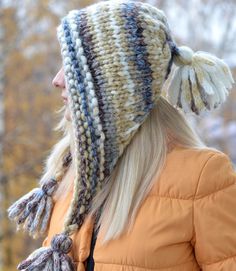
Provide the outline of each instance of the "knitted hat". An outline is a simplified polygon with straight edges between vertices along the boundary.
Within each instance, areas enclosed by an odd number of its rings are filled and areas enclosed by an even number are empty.
[[[168,97],[170,102],[184,111],[198,115],[202,112],[216,108],[225,101],[228,91],[232,87],[233,79],[229,68],[223,60],[205,52],[194,52],[186,46],[178,47],[171,36],[167,20],[163,12],[149,4],[136,1],[102,1],[82,9],[70,11],[67,16],[63,17],[57,29],[58,39],[60,43],[66,82],[69,94],[69,104],[72,114],[72,121],[75,139],[75,149],[76,173],[73,198],[64,223],[63,231],[52,238],[51,247],[43,247],[36,250],[25,260],[18,265],[18,270],[69,270],[75,270],[72,259],[66,254],[71,250],[72,244],[71,234],[80,228],[91,206],[91,202],[96,192],[102,188],[117,162],[139,127],[143,123],[161,95],[163,85],[171,70],[172,62],[176,64],[176,69],[168,89]],[[13,219],[33,236],[37,236],[46,233],[53,205],[51,197],[57,187],[57,183],[63,176],[52,176],[52,178],[20,199],[9,208],[9,217]]]

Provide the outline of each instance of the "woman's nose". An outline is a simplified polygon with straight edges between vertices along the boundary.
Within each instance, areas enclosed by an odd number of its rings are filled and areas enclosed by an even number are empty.
[[[64,75],[63,68],[61,68],[56,75],[52,81],[52,85],[55,87],[61,88],[65,88],[65,84]]]

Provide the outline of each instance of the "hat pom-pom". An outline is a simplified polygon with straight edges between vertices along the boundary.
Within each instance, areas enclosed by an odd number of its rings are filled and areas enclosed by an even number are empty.
[[[16,221],[17,225],[17,230],[22,228],[26,231],[28,231],[29,235],[35,238],[45,233],[47,229],[48,224],[53,206],[52,194],[56,190],[57,186],[57,181],[52,178],[43,183],[41,188],[36,188],[32,190],[28,193],[19,199],[9,207],[7,211],[8,213],[8,217],[12,220]]]
[[[193,52],[191,48],[184,46],[180,47],[176,47],[175,52],[173,57],[174,63],[178,66],[175,71],[171,82],[167,91],[168,99],[172,105],[175,105],[183,109],[185,113],[193,112],[198,115],[203,111],[215,109],[225,101],[228,94],[228,89],[232,88],[234,81],[230,70],[228,66],[224,61],[209,53],[201,51]]]
[[[76,267],[71,258],[66,254],[71,251],[72,245],[72,239],[64,233],[56,234],[52,239],[50,247],[42,247],[36,250],[28,256],[28,258],[19,263],[17,267],[18,270],[31,271],[59,271],[75,271]]]

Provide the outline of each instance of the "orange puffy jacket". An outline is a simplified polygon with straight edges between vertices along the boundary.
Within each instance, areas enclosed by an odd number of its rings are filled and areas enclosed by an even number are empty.
[[[194,271],[198,270],[209,271],[236,271],[236,174],[232,163],[227,155],[220,151],[204,149],[200,150],[177,146],[167,156],[166,163],[161,175],[156,182],[148,196],[143,202],[137,215],[133,229],[129,235],[125,234],[103,246],[99,243],[100,233],[99,231],[94,251],[94,271],[142,271],[146,270],[169,271]],[[69,254],[77,264],[77,271],[87,270],[84,261],[89,257],[93,225],[93,219],[88,215],[80,230],[72,235],[74,242],[73,249]],[[49,246],[52,236],[62,230],[64,216],[68,208],[73,193],[69,193],[65,200],[55,202],[47,236],[42,246]]]

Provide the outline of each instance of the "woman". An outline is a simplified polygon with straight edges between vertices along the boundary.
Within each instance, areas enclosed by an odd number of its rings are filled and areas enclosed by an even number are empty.
[[[189,47],[176,45],[171,35],[167,20],[162,11],[146,3],[135,1],[103,1],[80,10],[72,10],[62,20],[57,30],[58,38],[61,48],[63,64],[53,81],[53,85],[59,88],[66,104],[63,108],[63,118],[57,128],[64,130],[64,137],[56,144],[47,160],[44,174],[40,181],[41,187],[31,191],[9,208],[9,217],[17,221],[18,227],[28,231],[34,237],[45,234],[43,245],[17,266],[18,270],[114,270],[164,270],[168,271],[199,270],[236,270],[236,211],[234,207],[236,203],[236,175],[229,157],[219,150],[205,146],[187,121],[183,113],[192,113],[198,115],[207,110],[213,110],[225,101],[233,82],[232,74],[224,61],[210,54],[201,51],[193,52]],[[163,86],[171,70],[173,61],[177,66],[168,88],[168,101],[162,96]]]

